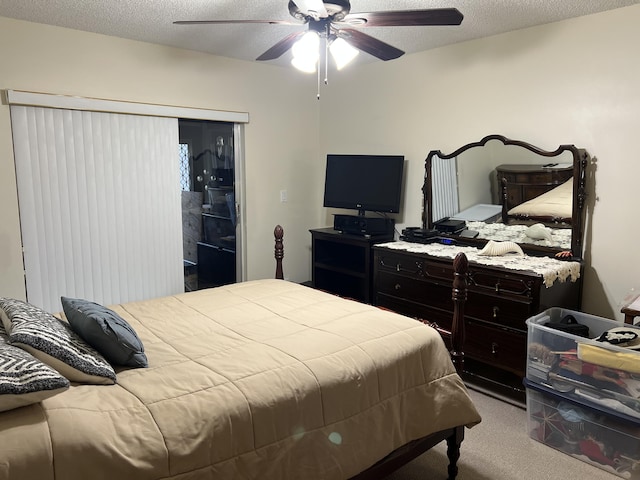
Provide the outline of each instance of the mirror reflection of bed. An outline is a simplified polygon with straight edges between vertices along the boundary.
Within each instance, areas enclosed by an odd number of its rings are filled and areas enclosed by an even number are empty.
[[[426,160],[426,183],[432,186],[425,196],[424,215],[425,228],[432,228],[436,222],[448,218],[465,222],[464,236],[483,242],[490,240],[516,242],[537,251],[552,254],[562,251],[572,251],[575,256],[581,256],[582,219],[582,197],[584,190],[584,174],[586,152],[571,145],[563,145],[552,151],[546,151],[527,143],[508,139],[500,135],[490,135],[477,142],[468,144],[449,154],[444,154],[440,151],[431,151]]]
[[[506,222],[511,218],[534,221],[549,222],[560,226],[565,225],[570,226],[572,214],[573,166],[569,164],[548,164],[541,167],[536,165],[501,165],[496,169],[499,180],[502,182],[503,194],[501,199],[504,215],[502,220]],[[525,194],[531,185],[537,189],[529,196],[522,196],[519,191]],[[533,182],[523,184],[516,182]],[[538,179],[542,182],[535,183]]]

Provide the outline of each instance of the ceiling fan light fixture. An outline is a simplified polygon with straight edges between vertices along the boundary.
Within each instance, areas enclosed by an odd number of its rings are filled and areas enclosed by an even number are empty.
[[[318,62],[312,61],[312,62],[299,58],[294,57],[291,61],[291,64],[298,70],[305,73],[314,73],[316,70],[316,63]]]
[[[317,32],[310,30],[301,37],[292,47],[292,55],[293,53],[292,65],[303,72],[311,73],[315,72],[316,67],[319,57],[320,39]]]
[[[360,51],[343,39],[338,37],[331,42],[329,49],[332,56],[336,64],[337,69],[340,70],[353,61]]]

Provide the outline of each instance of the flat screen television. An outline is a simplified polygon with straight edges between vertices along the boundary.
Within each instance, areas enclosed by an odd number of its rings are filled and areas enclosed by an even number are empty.
[[[400,208],[404,160],[404,156],[398,155],[363,155],[341,154],[327,154],[324,199],[324,206],[327,207],[357,210],[359,215],[364,215],[366,211],[390,213],[398,213]]]

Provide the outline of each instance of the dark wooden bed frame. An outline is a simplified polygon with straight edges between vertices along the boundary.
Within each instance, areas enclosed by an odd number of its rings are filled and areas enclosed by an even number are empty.
[[[448,471],[448,480],[454,480],[458,472],[457,462],[460,455],[460,447],[464,437],[464,426],[459,426],[440,431],[413,441],[397,449],[366,470],[348,480],[378,480],[395,471],[442,441],[447,441],[447,456],[449,460]],[[450,332],[437,327],[440,333],[450,337],[452,348],[450,352],[453,363],[458,373],[462,373],[464,365],[464,343],[465,331],[463,319],[464,315],[464,306],[467,296],[467,277],[468,261],[464,253],[459,253],[453,261],[454,275],[452,294],[454,305],[452,328]],[[283,267],[284,249],[283,242],[284,230],[279,224],[274,230],[276,271],[274,276],[278,279],[284,279]]]

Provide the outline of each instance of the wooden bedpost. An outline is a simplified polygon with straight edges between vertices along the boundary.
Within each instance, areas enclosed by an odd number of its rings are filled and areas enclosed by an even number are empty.
[[[274,254],[276,262],[276,266],[275,279],[284,279],[282,263],[282,260],[284,256],[283,239],[284,234],[283,229],[280,225],[277,225],[274,230],[275,244]]]
[[[452,329],[451,330],[451,342],[452,348],[451,352],[451,357],[457,372],[461,375],[464,365],[464,350],[465,331],[464,318],[464,304],[467,298],[467,282],[468,260],[465,254],[461,252],[457,254],[453,262],[454,270],[454,275],[452,293],[452,297],[454,305]]]

